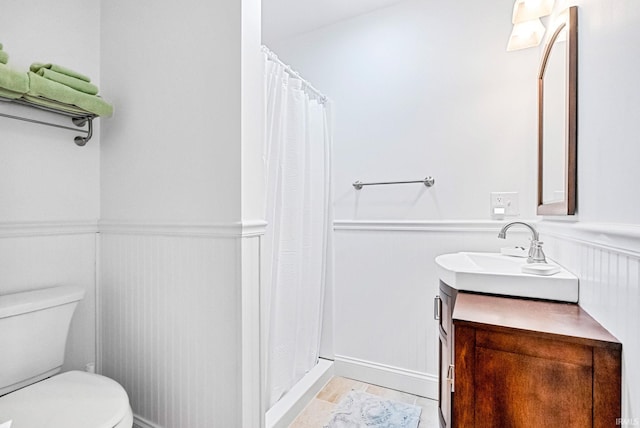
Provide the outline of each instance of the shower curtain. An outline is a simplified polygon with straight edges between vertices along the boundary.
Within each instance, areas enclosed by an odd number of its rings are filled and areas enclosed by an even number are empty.
[[[310,89],[304,80],[291,76],[276,56],[265,48],[266,132],[264,151],[266,176],[266,218],[268,225],[264,240],[265,311],[266,331],[266,397],[268,409],[274,404],[318,362],[319,353],[325,284],[331,277],[330,268],[332,215],[331,202],[330,164],[331,134],[328,101]]]

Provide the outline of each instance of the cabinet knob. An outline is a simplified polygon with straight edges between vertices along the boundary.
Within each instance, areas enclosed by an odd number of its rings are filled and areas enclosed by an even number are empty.
[[[434,319],[436,320],[440,320],[441,318],[441,300],[439,296],[440,295],[436,295],[434,299]]]

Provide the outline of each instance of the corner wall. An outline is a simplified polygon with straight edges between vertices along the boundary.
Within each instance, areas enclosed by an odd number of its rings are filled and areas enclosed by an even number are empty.
[[[71,323],[63,370],[82,370],[96,359],[95,315],[96,237],[100,198],[99,193],[100,119],[95,121],[94,136],[85,147],[77,147],[72,140],[77,134],[69,131],[0,117],[0,279],[0,294],[4,294],[65,284],[85,288],[85,296],[78,306]],[[63,0],[52,2],[45,0],[27,2],[3,0],[0,18],[0,39],[9,55],[8,66],[25,74],[32,62],[53,62],[81,72],[91,77],[93,82],[100,87],[100,2],[96,0]],[[17,114],[16,106],[0,102],[0,108],[4,113]],[[41,112],[49,119],[56,121],[57,115]],[[65,125],[72,126],[70,119]]]
[[[262,177],[259,170],[251,171],[260,160],[262,117],[260,58],[259,22],[260,2],[255,0],[190,1],[162,3],[117,0],[101,3],[103,87],[111,93],[118,108],[113,119],[104,125],[101,159],[102,195],[99,314],[101,347],[99,370],[122,384],[129,394],[138,427],[185,427],[194,428],[260,426],[264,417],[260,407],[259,260],[260,236],[264,227],[257,215],[263,200],[255,199]]]

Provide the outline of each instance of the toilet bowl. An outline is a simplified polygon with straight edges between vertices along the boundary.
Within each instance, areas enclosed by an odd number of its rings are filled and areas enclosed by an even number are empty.
[[[49,378],[0,397],[0,423],[12,421],[10,428],[131,428],[133,424],[132,413],[126,392],[117,382],[100,375],[77,371],[70,371]]]

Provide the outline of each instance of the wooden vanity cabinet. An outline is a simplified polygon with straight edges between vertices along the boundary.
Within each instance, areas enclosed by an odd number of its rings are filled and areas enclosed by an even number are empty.
[[[454,389],[450,419],[443,415],[441,422],[453,427],[614,427],[621,413],[621,343],[577,305],[462,293],[457,294],[453,311],[454,361]]]

